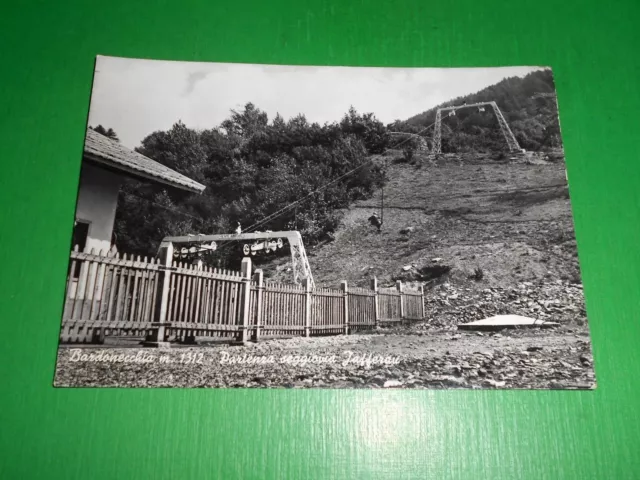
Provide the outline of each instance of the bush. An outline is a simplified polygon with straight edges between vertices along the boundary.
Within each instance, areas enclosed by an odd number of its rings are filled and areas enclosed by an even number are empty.
[[[405,162],[407,163],[411,163],[414,157],[415,149],[413,146],[408,146],[403,149],[403,157]]]
[[[482,269],[483,268],[477,267],[474,270],[473,274],[470,275],[470,278],[476,281],[481,281],[484,277],[484,273]]]

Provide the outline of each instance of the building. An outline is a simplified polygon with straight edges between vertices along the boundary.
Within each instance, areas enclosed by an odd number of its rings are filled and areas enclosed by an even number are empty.
[[[200,193],[204,190],[205,186],[145,156],[130,149],[88,127],[85,143],[76,211],[76,218],[73,235],[73,246],[78,245],[81,251],[108,251],[111,247],[113,229],[119,191],[124,179],[128,177],[189,192]]]

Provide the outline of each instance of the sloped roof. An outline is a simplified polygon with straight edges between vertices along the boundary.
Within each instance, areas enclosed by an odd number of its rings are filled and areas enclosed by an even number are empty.
[[[200,193],[204,190],[205,186],[155,161],[120,144],[88,127],[84,150],[84,158],[92,162],[116,169],[135,177],[153,181],[191,192]]]

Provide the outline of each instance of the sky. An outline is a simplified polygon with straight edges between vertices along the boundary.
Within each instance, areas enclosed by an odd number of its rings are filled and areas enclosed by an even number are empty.
[[[169,129],[179,120],[191,128],[204,129],[218,127],[229,115],[231,109],[240,110],[249,101],[268,114],[270,121],[278,113],[286,120],[301,113],[311,122],[321,123],[339,121],[352,105],[361,113],[373,112],[385,125],[397,119],[404,120],[451,99],[476,92],[507,77],[522,76],[544,67],[452,68],[448,69],[408,68],[285,66],[143,60],[101,56],[97,58],[88,125],[115,129],[123,145],[133,148],[139,146],[143,138],[154,131]]]

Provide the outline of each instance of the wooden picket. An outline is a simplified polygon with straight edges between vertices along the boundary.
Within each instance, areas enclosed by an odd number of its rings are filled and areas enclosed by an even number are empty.
[[[396,322],[401,322],[402,318],[401,311],[402,294],[396,288],[380,288],[378,292],[379,312],[380,317],[378,321],[387,323]]]
[[[80,252],[76,246],[71,256],[60,337],[62,342],[81,342],[98,341],[106,335],[146,335],[151,329],[156,303],[158,266],[154,259],[141,258],[130,255],[122,255],[100,251]]]
[[[344,308],[345,297],[342,291],[325,288],[315,288],[312,294],[311,323],[311,330],[312,334],[338,334],[343,333],[345,323]]]
[[[250,260],[244,259],[242,273],[176,262],[165,253],[160,259],[150,259],[112,252],[79,252],[77,247],[71,253],[65,303],[60,337],[62,342],[100,342],[107,336],[145,336],[159,342],[171,340],[193,341],[198,337],[230,337],[242,341],[268,336],[336,335],[377,328],[381,323],[423,319],[424,315],[424,290],[405,290],[400,282],[393,288],[378,288],[375,278],[370,289],[349,286],[343,281],[340,289],[316,287],[312,289],[308,280],[302,286],[265,282],[259,269],[252,278]]]
[[[362,288],[349,287],[348,293],[349,303],[349,322],[350,332],[375,328],[376,324],[376,309],[375,305],[376,299],[375,291]]]
[[[239,331],[243,280],[240,273],[174,262],[172,266],[171,273],[166,323],[170,324],[167,330],[167,336],[180,338],[221,336],[222,337],[234,336]]]
[[[403,290],[404,308],[404,318],[411,320],[416,320],[424,318],[424,311],[423,290]]]
[[[305,292],[302,287],[295,285],[288,285],[276,283],[266,283],[263,292],[262,315],[261,323],[263,334],[269,336],[294,335],[303,335],[305,330]]]

